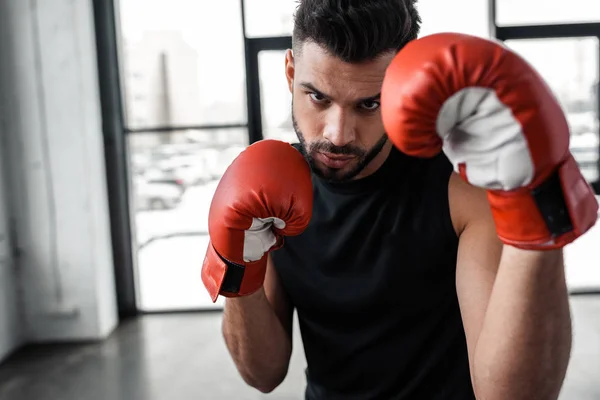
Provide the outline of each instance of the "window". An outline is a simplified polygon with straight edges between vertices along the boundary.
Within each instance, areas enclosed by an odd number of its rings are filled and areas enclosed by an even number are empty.
[[[246,129],[216,129],[204,130],[171,131],[163,133],[135,133],[128,136],[128,152],[130,156],[131,183],[131,205],[134,218],[135,253],[137,257],[137,287],[139,308],[145,311],[177,309],[201,309],[221,307],[221,303],[213,304],[201,280],[200,272],[208,241],[208,213],[213,194],[224,171],[238,154],[248,145]]]
[[[136,120],[127,120],[128,128],[148,128],[160,126],[188,126],[246,122],[245,66],[240,4],[239,0],[200,1],[195,0],[120,0],[120,13],[124,70],[136,73],[124,75],[124,89],[126,93],[147,93],[146,102],[134,102],[131,96],[126,96],[126,115],[143,114],[149,116],[146,126],[138,126]]]
[[[138,307],[144,311],[221,308],[221,302],[213,304],[201,280],[201,269],[208,243],[208,213],[213,194],[222,175],[233,160],[248,144],[246,104],[245,59],[240,0],[223,0],[212,2],[193,0],[120,0],[123,83],[129,164],[130,203],[133,227]]]
[[[598,7],[596,0],[570,0],[567,2],[563,0],[545,0],[542,2],[539,0],[496,0],[496,21],[499,26],[517,25],[556,24],[588,22],[600,22],[600,7]]]

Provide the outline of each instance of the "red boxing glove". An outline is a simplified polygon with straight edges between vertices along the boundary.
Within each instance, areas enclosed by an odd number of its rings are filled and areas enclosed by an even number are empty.
[[[210,241],[202,268],[202,280],[214,303],[220,294],[226,297],[234,297],[252,294],[262,287],[266,271],[267,253],[282,246],[284,237],[300,234],[307,226],[312,216],[313,191],[310,168],[300,152],[287,143],[275,140],[263,140],[248,146],[230,165],[221,179],[213,197],[209,212],[209,229]]]
[[[443,150],[461,176],[472,184],[486,189],[499,236],[504,243],[525,249],[551,249],[563,247],[589,230],[597,221],[598,205],[592,190],[583,177],[569,149],[570,132],[564,113],[548,86],[539,75],[526,61],[499,42],[462,34],[442,33],[418,39],[408,44],[396,56],[386,71],[382,89],[382,118],[390,140],[402,151],[412,156],[431,157]]]

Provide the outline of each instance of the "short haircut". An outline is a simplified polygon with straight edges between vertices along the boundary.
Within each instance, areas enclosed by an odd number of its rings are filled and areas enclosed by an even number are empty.
[[[293,44],[295,53],[299,54],[303,43],[311,42],[323,47],[331,54],[349,63],[357,63],[373,60],[383,53],[390,52],[397,52],[412,40],[417,38],[419,32],[421,20],[415,5],[416,0],[299,0],[294,19]]]

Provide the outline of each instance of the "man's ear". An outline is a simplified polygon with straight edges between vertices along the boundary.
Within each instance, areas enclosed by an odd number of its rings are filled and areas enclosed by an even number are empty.
[[[286,52],[285,59],[285,73],[288,84],[288,86],[290,93],[293,93],[293,84],[295,72],[294,58],[293,51],[292,49],[288,49]]]

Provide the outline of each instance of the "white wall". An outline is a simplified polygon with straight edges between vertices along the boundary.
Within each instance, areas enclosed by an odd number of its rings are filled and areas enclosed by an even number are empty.
[[[0,157],[0,201],[0,361],[21,345],[23,340],[21,319],[22,311],[20,307],[20,302],[17,289],[17,278],[14,260],[12,256],[12,247],[10,242],[9,221],[6,199],[7,191],[5,171],[4,165],[6,161],[5,157]],[[0,117],[0,138],[4,138],[6,133],[3,126],[3,121]],[[4,154],[4,141],[0,141],[0,156]]]
[[[20,317],[21,317],[17,294],[15,288],[16,278],[13,264],[5,259],[0,262],[0,362],[4,359],[22,344],[24,339]]]
[[[21,255],[17,261],[19,283],[23,306],[23,330],[26,341],[86,340],[103,338],[116,327],[117,317],[110,238],[98,85],[92,6],[92,0],[0,0],[0,35],[4,44],[0,65],[0,113],[4,114],[10,170],[11,210],[16,220],[16,241]]]

